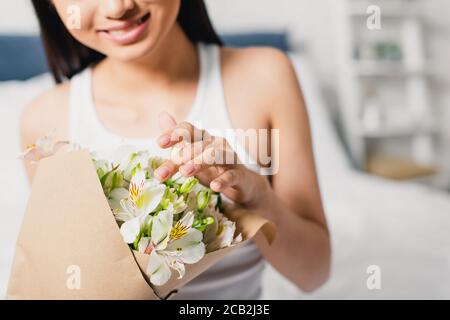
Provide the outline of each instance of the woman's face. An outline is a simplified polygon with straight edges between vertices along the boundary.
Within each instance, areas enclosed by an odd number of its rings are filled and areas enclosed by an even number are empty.
[[[106,55],[124,61],[136,60],[143,57],[153,50],[170,31],[176,22],[180,7],[180,0],[53,0],[54,6],[70,33],[82,44]]]

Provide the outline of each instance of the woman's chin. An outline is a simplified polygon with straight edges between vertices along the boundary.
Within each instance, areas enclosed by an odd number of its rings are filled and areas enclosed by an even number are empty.
[[[146,57],[152,52],[155,45],[154,43],[144,43],[134,44],[136,45],[116,47],[109,50],[104,54],[110,58],[116,59],[123,62],[130,62],[142,60]]]

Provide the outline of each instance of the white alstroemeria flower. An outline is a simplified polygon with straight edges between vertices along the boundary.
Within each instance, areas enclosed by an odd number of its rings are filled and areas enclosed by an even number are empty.
[[[127,200],[129,196],[129,190],[128,190],[124,188],[116,188],[111,191],[109,195],[108,202],[112,211],[114,214],[118,214],[122,211],[124,211],[128,209],[129,208],[125,209],[122,205],[123,201]]]
[[[160,286],[165,284],[171,278],[171,268],[177,271],[180,279],[184,276],[185,270],[185,263],[192,264],[197,262],[205,255],[205,247],[202,241],[203,235],[201,232],[193,228],[194,216],[193,212],[189,212],[172,227],[167,228],[169,222],[173,222],[173,213],[170,211],[162,211],[152,220],[152,235],[151,239],[145,240],[140,248],[144,248],[145,241],[149,243],[144,251],[146,253],[150,252],[150,258],[147,270],[151,283]]]
[[[163,208],[168,210],[172,210],[174,214],[179,214],[183,212],[187,209],[187,204],[183,196],[181,195],[177,195],[173,188],[172,189],[168,189],[163,200],[161,204]]]
[[[143,215],[136,217],[124,222],[120,228],[120,232],[122,236],[125,243],[130,244],[134,243],[139,235],[147,217],[146,215]]]
[[[219,198],[219,195],[217,194],[212,193],[209,200],[209,205],[208,203],[207,209],[212,210],[213,210],[217,207]]]
[[[147,169],[148,163],[150,156],[149,151],[136,151],[135,147],[130,145],[123,145],[116,149],[109,158],[112,160],[113,165],[118,167],[118,171],[123,172],[125,180],[130,181],[133,175],[134,171],[139,170],[143,170]]]
[[[139,170],[144,170],[148,168],[148,164],[150,156],[150,153],[147,151],[141,151],[131,155],[129,163],[126,163],[122,164],[126,179],[129,179],[134,173],[134,171]]]
[[[138,245],[139,252],[143,253],[150,254],[149,263],[147,267],[147,273],[150,278],[151,283],[157,285],[163,285],[170,279],[171,273],[166,256],[163,252],[169,241],[173,222],[173,213],[168,210],[160,211],[152,220],[151,233],[151,238],[146,237],[141,239]]]
[[[58,152],[62,147],[69,145],[69,141],[60,141],[54,142],[54,136],[53,138],[54,132],[48,135],[41,138],[36,141],[36,143],[29,146],[26,149],[20,156],[20,158],[31,162],[37,162],[43,159],[51,156]]]
[[[141,171],[136,173],[131,182],[128,193],[128,198],[120,201],[121,210],[114,213],[116,220],[123,223],[120,230],[125,242],[130,244],[135,242],[140,232],[141,227],[144,222],[146,217],[157,209],[166,191],[166,186],[155,182],[151,180],[146,180],[145,176],[145,172]],[[123,196],[123,191],[114,191],[111,193],[119,197]],[[113,199],[113,205],[117,200],[118,199]]]
[[[186,235],[179,239],[169,243],[166,250],[172,256],[184,263],[193,264],[197,262],[204,256],[205,252],[205,246],[203,242],[202,243],[203,236],[202,232],[194,228],[190,228],[187,232]]]
[[[214,210],[209,210],[204,214],[211,217],[214,219],[214,223],[208,226],[205,231],[204,241],[207,247],[207,251],[210,252],[225,248],[242,241],[241,234],[235,237],[236,227],[235,223],[231,221],[216,209],[212,209]]]

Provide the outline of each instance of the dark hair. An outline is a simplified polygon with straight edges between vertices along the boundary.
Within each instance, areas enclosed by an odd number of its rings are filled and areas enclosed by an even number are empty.
[[[106,57],[104,55],[82,44],[73,37],[66,28],[50,0],[32,0],[39,22],[41,30],[41,35],[48,61],[49,67],[57,83],[61,83],[65,78],[69,79],[90,65],[100,61]],[[182,0],[179,15],[177,20],[183,30],[189,39],[194,43],[202,42],[206,43],[222,45],[222,42],[214,29],[210,20],[204,0]]]

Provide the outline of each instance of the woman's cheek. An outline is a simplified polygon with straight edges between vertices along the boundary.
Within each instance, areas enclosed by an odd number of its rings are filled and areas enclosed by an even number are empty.
[[[168,0],[167,2],[155,5],[152,11],[152,19],[151,23],[150,34],[151,34],[153,30],[153,39],[158,39],[166,36],[176,23],[178,15],[180,8],[180,0]]]
[[[79,41],[85,44],[86,41],[94,43],[96,34],[95,27],[95,12],[96,10],[95,1],[87,2],[83,2],[83,4],[79,4],[79,2],[71,0],[54,0],[54,5],[60,18],[71,35]]]

